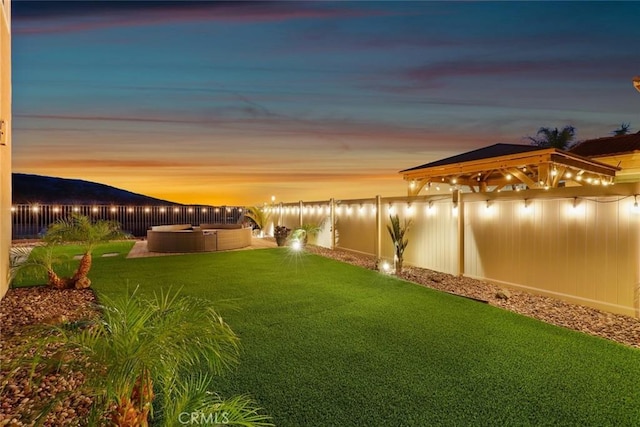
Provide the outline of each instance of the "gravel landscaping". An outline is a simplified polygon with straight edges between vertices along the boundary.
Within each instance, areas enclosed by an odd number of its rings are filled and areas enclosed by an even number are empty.
[[[94,293],[90,290],[52,290],[45,287],[11,288],[0,303],[0,324],[2,328],[0,340],[0,385],[2,392],[2,402],[0,406],[0,426],[30,426],[36,424],[29,417],[33,416],[38,406],[52,401],[55,396],[62,396],[48,415],[43,426],[82,425],[81,419],[90,411],[91,399],[80,394],[77,390],[83,379],[82,373],[40,367],[35,373],[36,382],[29,381],[30,371],[24,368],[12,368],[11,362],[22,356],[25,350],[22,346],[31,326],[73,321],[97,315]],[[553,324],[612,340],[628,346],[640,348],[640,319],[605,312],[591,308],[514,290],[508,290],[480,281],[407,266],[400,277],[424,286],[475,299]],[[308,246],[310,252],[369,269],[376,269],[375,258],[345,251]],[[53,358],[58,356],[55,348],[46,348],[43,356]]]

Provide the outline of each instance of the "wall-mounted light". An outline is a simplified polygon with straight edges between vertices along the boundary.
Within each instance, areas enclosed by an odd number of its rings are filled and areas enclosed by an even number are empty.
[[[638,196],[640,196],[636,194],[635,196],[634,194],[634,202],[632,206],[632,212],[635,214],[640,214],[640,205],[639,207]]]

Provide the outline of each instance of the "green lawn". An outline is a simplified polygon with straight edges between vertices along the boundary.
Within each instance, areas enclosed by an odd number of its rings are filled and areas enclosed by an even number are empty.
[[[112,295],[138,285],[143,293],[170,287],[184,293],[210,299],[242,339],[244,352],[239,369],[220,379],[217,388],[224,395],[251,394],[279,426],[562,425],[637,425],[640,419],[640,351],[544,323],[463,298],[452,296],[367,270],[312,255],[292,255],[284,248],[259,250],[132,259],[96,257],[91,275],[95,290]]]

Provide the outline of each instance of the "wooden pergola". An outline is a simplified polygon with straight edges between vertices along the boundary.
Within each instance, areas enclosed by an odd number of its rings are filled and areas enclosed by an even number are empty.
[[[545,189],[576,185],[611,185],[619,168],[594,160],[554,148],[541,148],[527,145],[507,144],[497,144],[401,171],[404,180],[409,182],[408,195],[417,196],[423,188],[435,185],[447,184],[457,189],[468,187],[471,192],[487,192],[507,190],[536,189]]]

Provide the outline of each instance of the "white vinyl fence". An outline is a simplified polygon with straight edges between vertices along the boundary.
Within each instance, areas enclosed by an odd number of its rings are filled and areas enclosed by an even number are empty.
[[[409,244],[405,252],[405,264],[452,274],[466,276],[623,314],[639,317],[640,263],[640,182],[606,187],[574,187],[544,190],[530,190],[517,192],[444,194],[429,196],[360,199],[354,200],[284,203],[269,207],[275,223],[292,228],[308,223],[323,224],[316,244],[368,254],[379,259],[393,261],[393,245],[386,229],[390,215],[398,215],[401,220],[411,219],[412,226],[408,234]]]

